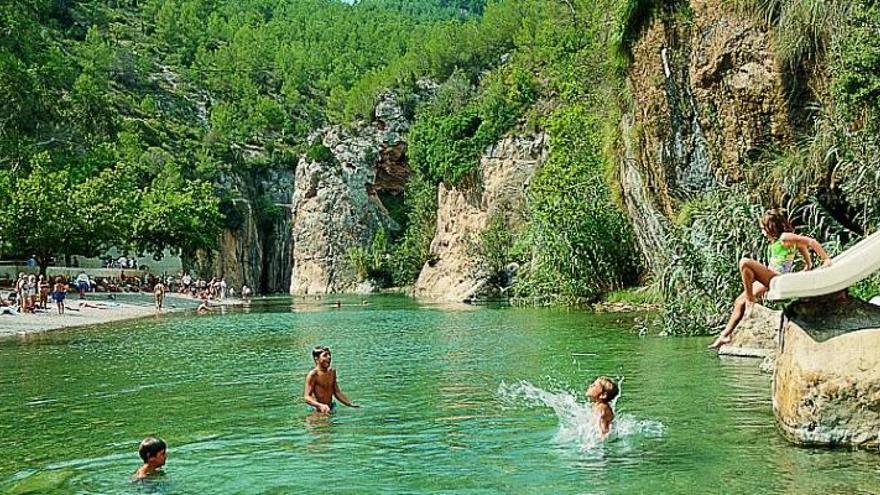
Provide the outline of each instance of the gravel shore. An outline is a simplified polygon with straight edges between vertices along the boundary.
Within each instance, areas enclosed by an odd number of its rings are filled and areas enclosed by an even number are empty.
[[[170,294],[166,295],[166,308],[160,312],[155,309],[152,296],[148,294],[125,294],[115,301],[101,298],[97,295],[90,297],[83,301],[75,297],[67,297],[65,314],[59,316],[54,303],[50,301],[49,310],[32,314],[0,315],[0,339],[35,333],[67,328],[93,325],[148,317],[194,309],[200,304],[199,300]],[[240,300],[231,299],[221,302],[211,302],[213,306],[233,306],[239,304]],[[98,307],[88,307],[85,303]]]

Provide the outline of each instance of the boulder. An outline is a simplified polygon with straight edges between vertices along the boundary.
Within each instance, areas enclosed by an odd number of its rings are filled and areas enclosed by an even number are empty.
[[[765,358],[772,355],[777,346],[776,338],[780,324],[782,312],[767,308],[759,304],[755,304],[750,314],[744,317],[733,333],[731,343],[723,346],[719,350],[719,355],[743,357]]]
[[[799,303],[786,309],[786,317],[781,334],[781,340],[773,377],[772,398],[773,410],[778,428],[787,439],[801,445],[842,446],[873,448],[880,446],[880,327],[880,308],[857,301],[815,305],[808,303]]]

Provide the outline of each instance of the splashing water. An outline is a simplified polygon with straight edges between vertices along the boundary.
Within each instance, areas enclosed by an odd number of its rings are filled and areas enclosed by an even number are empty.
[[[516,407],[542,405],[551,408],[559,419],[559,428],[554,438],[555,442],[567,445],[576,445],[583,451],[591,450],[602,442],[596,418],[591,404],[578,402],[575,395],[566,390],[554,391],[543,390],[524,380],[510,384],[501,383],[498,388],[498,395],[505,407]],[[650,420],[639,420],[628,413],[616,414],[606,441],[636,436],[655,437],[663,436],[665,428],[661,422]],[[622,396],[622,391],[612,402],[612,408],[616,408],[616,402]],[[620,379],[618,387],[623,383]]]

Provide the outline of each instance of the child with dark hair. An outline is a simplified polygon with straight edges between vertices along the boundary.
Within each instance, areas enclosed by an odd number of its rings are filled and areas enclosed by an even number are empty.
[[[587,397],[594,403],[593,407],[601,440],[604,439],[608,434],[614,418],[614,413],[611,404],[619,393],[619,389],[615,381],[606,376],[599,376],[586,390]]]
[[[796,252],[800,252],[804,260],[804,270],[812,269],[811,249],[823,259],[823,266],[828,266],[832,263],[830,257],[818,242],[811,237],[795,234],[793,228],[785,215],[779,209],[766,210],[760,220],[761,230],[771,243],[768,247],[768,265],[766,266],[756,260],[745,258],[740,260],[739,265],[744,291],[735,299],[733,311],[724,330],[709,347],[716,349],[731,342],[731,334],[742,319],[751,309],[757,298],[769,290],[770,282],[774,277],[792,271]]]
[[[63,280],[61,276],[56,276],[55,281],[54,289],[52,295],[53,300],[55,301],[58,312],[59,315],[64,314],[65,307],[64,300],[66,296],[67,287]]]
[[[313,348],[312,355],[316,366],[306,375],[304,394],[304,400],[315,412],[326,413],[332,411],[335,407],[334,397],[344,404],[349,407],[360,407],[350,401],[340,388],[337,381],[336,370],[330,367],[331,363],[331,352],[329,348],[322,346]]]
[[[131,478],[136,481],[157,476],[161,473],[159,470],[166,462],[166,455],[167,445],[163,440],[155,437],[147,437],[139,445],[138,453],[144,463]]]

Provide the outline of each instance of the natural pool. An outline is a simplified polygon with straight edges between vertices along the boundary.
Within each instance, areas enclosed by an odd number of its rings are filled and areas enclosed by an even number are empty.
[[[538,494],[629,493],[875,493],[880,489],[880,455],[863,452],[804,449],[789,445],[775,432],[770,405],[768,376],[760,374],[755,361],[721,360],[704,349],[708,339],[639,337],[631,331],[631,316],[509,308],[468,310],[417,305],[406,298],[376,297],[369,306],[347,305],[338,310],[315,303],[291,310],[290,299],[269,299],[250,310],[208,316],[168,315],[124,324],[59,332],[0,342],[0,493],[82,494],[157,493],[179,494],[398,493]],[[310,416],[301,400],[304,376],[312,364],[309,350],[316,344],[330,345],[342,388],[362,409],[342,409],[328,419]],[[581,423],[584,385],[598,374],[625,377],[617,407],[620,433],[608,443],[596,445]],[[145,435],[158,434],[169,443],[167,474],[157,483],[136,486],[126,481],[139,465],[136,446]]]

